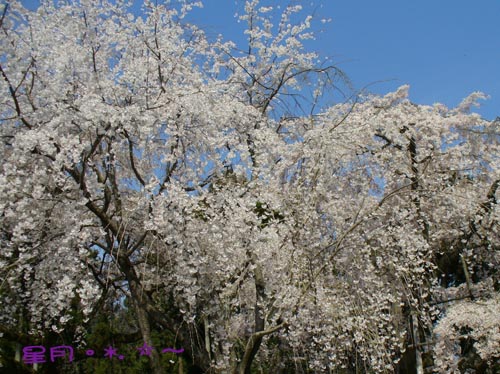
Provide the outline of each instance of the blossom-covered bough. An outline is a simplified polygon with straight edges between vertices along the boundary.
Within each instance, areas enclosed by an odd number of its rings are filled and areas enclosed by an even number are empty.
[[[465,355],[479,355],[482,365],[493,365],[499,358],[499,183],[499,122],[483,120],[469,109],[483,95],[474,93],[456,108],[417,105],[408,100],[408,86],[382,97],[362,95],[343,103],[320,109],[321,91],[342,76],[334,66],[318,64],[318,56],[305,50],[302,42],[310,37],[310,16],[300,23],[301,7],[286,7],[275,26],[270,22],[277,9],[261,6],[257,0],[247,1],[241,20],[248,23],[249,49],[239,53],[234,44],[221,41],[210,42],[199,29],[184,20],[193,3],[144,4],[142,17],[133,16],[121,2],[83,0],[76,2],[44,3],[35,11],[28,11],[15,1],[8,1],[1,10],[0,74],[1,154],[0,178],[1,236],[0,331],[5,339],[25,344],[56,332],[69,332],[83,344],[92,319],[107,301],[127,297],[144,343],[153,346],[154,331],[170,331],[190,364],[206,372],[250,373],[253,368],[266,372],[324,372],[346,370],[393,372],[412,354],[434,362],[436,371],[449,372],[463,368]],[[163,372],[157,351],[152,351],[151,366],[155,373]],[[468,352],[458,349],[467,340]]]

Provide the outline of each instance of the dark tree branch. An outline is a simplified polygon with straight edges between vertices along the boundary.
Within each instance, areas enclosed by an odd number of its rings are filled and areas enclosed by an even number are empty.
[[[1,65],[0,66],[0,72],[7,83],[8,85],[10,94],[14,103],[15,109],[17,114],[21,121],[28,129],[32,129],[32,125],[26,120],[22,114],[22,113],[18,99],[16,94],[16,90],[13,87],[6,74]]]
[[[142,178],[135,165],[134,156],[134,152],[132,140],[130,138],[127,131],[125,130],[124,129],[124,133],[128,141],[129,151],[129,157],[131,164],[132,169],[137,179],[138,179],[142,186],[145,186],[146,184],[143,178]]]

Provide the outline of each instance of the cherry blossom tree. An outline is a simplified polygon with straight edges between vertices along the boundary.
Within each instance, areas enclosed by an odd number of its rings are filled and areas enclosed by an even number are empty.
[[[394,373],[406,351],[434,362],[438,371],[458,370],[461,352],[457,348],[467,338],[483,362],[498,360],[499,224],[499,124],[471,113],[471,106],[485,96],[474,92],[457,107],[415,105],[408,98],[408,86],[382,97],[360,94],[343,103],[321,107],[321,93],[344,78],[337,68],[322,62],[302,44],[311,37],[311,16],[301,20],[301,6],[288,6],[282,11],[247,0],[240,20],[247,23],[248,49],[220,39],[211,42],[200,29],[184,20],[196,3],[144,3],[142,17],[135,17],[121,1],[82,0],[57,3],[45,2],[34,12],[11,0],[2,8],[0,53],[1,165],[0,170],[1,244],[0,332],[13,341],[39,340],[51,332],[70,332],[84,346],[89,324],[105,303],[125,297],[133,311],[142,341],[152,347],[155,331],[168,332],[185,351],[185,360],[204,372],[320,372],[357,370]],[[162,373],[158,349],[150,356],[153,373]],[[488,322],[483,325],[470,315],[482,315]]]

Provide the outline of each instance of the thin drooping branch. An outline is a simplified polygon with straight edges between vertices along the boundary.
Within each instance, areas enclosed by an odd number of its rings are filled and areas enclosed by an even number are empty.
[[[258,261],[254,253],[250,253],[250,261],[255,268],[254,271],[254,280],[256,296],[254,311],[254,332],[248,341],[243,358],[240,365],[240,374],[250,374],[252,363],[259,349],[262,342],[262,337],[265,335],[258,334],[264,332],[265,323],[263,306],[265,301],[265,285],[266,283],[263,275],[261,266]]]

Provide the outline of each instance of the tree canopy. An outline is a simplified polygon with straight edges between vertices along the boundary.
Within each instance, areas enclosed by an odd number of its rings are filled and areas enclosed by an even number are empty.
[[[1,7],[0,76],[0,213],[0,327],[3,365],[14,365],[12,354],[20,345],[42,345],[60,341],[86,349],[105,344],[103,336],[132,346],[165,344],[184,348],[184,354],[165,357],[157,348],[140,365],[160,374],[168,364],[171,370],[214,373],[395,372],[409,366],[447,373],[498,369],[500,346],[500,206],[500,122],[484,120],[470,109],[486,96],[475,91],[456,108],[413,104],[406,85],[382,97],[361,91],[340,103],[325,104],[325,90],[335,89],[345,78],[340,70],[305,47],[312,35],[312,15],[300,20],[302,9],[298,4],[279,9],[261,5],[259,0],[246,1],[240,20],[247,23],[248,46],[207,38],[202,30],[186,21],[186,14],[199,3],[145,1],[142,16],[135,16],[121,0],[42,1],[37,11],[28,11],[17,1],[9,1]],[[98,372],[88,358],[83,357],[71,367]]]

